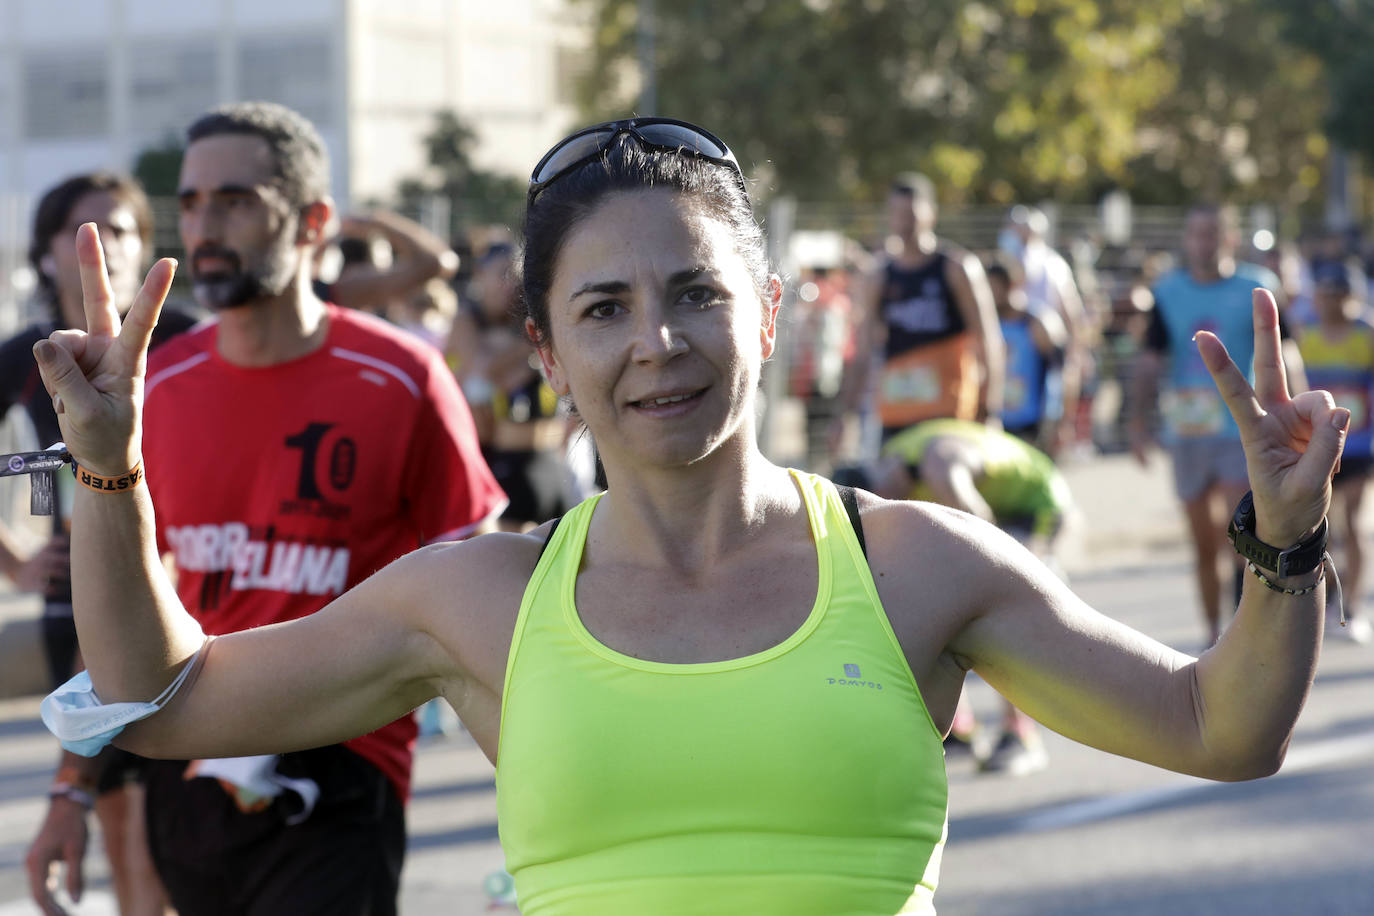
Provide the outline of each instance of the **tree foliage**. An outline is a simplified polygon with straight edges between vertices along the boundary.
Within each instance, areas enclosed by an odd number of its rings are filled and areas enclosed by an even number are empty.
[[[1320,200],[1319,191],[1329,145],[1321,125],[1327,101],[1320,60],[1284,42],[1283,19],[1263,0],[1194,0],[1185,3],[1160,52],[1171,75],[1169,91],[1141,118],[1137,134],[1139,154],[1132,162],[1132,188],[1144,202],[1172,203],[1197,198],[1216,200],[1263,198],[1292,208]]]
[[[1293,44],[1304,48],[1322,60],[1330,92],[1326,126],[1331,138],[1352,151],[1362,154],[1367,161],[1374,161],[1374,0],[1268,0],[1267,5],[1282,17],[1286,35]]]
[[[1310,55],[1286,46],[1269,0],[917,0],[661,0],[655,5],[657,112],[702,122],[723,135],[763,184],[805,200],[875,199],[895,173],[918,168],[934,177],[950,198],[1001,203],[1016,199],[1092,200],[1107,187],[1121,186],[1150,201],[1179,201],[1202,194],[1265,198],[1295,185],[1311,189],[1311,167],[1322,158],[1320,67]],[[635,96],[637,0],[585,0],[594,21],[594,54],[579,96],[589,119],[632,113]]]
[[[401,207],[409,213],[418,210],[425,199],[437,196],[446,199],[450,206],[450,236],[455,237],[470,229],[493,224],[513,226],[518,224],[524,200],[524,183],[512,177],[479,169],[472,162],[472,151],[477,141],[476,132],[451,111],[442,111],[436,114],[433,127],[423,140],[429,165],[428,174],[403,180],[397,189]]]
[[[146,148],[136,158],[132,173],[150,197],[175,197],[179,188],[179,177],[184,150],[178,140],[170,136],[159,146]]]

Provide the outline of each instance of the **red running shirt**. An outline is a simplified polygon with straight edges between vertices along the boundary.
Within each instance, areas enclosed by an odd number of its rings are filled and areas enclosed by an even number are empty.
[[[459,538],[503,509],[507,500],[482,458],[468,407],[439,353],[425,342],[370,316],[329,306],[327,339],[319,349],[299,359],[264,368],[245,368],[225,362],[216,352],[217,320],[171,340],[150,357],[145,397],[143,460],[156,512],[159,549],[175,556],[179,597],[207,634],[217,635],[306,616],[401,555],[432,541]],[[406,799],[416,726],[412,714],[345,745],[378,766]]]

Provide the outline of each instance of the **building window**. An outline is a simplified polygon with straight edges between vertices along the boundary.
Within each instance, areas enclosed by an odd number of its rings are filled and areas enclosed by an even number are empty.
[[[334,78],[331,39],[325,35],[300,34],[292,36],[261,36],[242,39],[239,43],[238,54],[240,97],[246,99],[274,101],[296,110],[322,130],[330,124],[333,109],[331,94],[337,85]]]
[[[107,88],[107,55],[104,48],[88,47],[76,52],[69,50],[31,52],[25,56],[23,67],[24,127],[26,137],[37,140],[96,138],[107,136],[110,130]]]
[[[131,122],[134,135],[160,141],[167,137],[178,138],[188,124],[216,103],[216,45],[211,39],[178,42],[140,42],[133,45],[130,55]]]

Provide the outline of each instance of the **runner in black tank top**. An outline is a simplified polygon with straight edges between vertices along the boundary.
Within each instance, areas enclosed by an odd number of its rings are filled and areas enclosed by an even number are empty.
[[[883,322],[888,330],[884,353],[887,359],[923,346],[964,332],[966,325],[945,275],[949,258],[938,250],[920,267],[905,267],[890,261],[886,267],[880,308]]]
[[[934,185],[922,175],[904,175],[895,182],[887,199],[890,235],[886,241],[888,259],[868,276],[866,307],[862,310],[857,338],[859,354],[845,380],[842,396],[849,412],[864,413],[866,399],[885,436],[924,420],[947,417],[974,420],[996,415],[1001,409],[1003,368],[1002,341],[993,303],[979,261],[968,253],[942,242],[934,233],[937,214]],[[831,438],[843,439],[843,429],[834,429]]]

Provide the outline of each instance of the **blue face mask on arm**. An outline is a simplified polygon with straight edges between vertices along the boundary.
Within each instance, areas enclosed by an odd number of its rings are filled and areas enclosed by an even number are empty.
[[[94,757],[130,724],[152,715],[165,706],[187,682],[210,641],[207,636],[200,648],[186,663],[171,684],[150,702],[123,702],[103,704],[95,692],[88,672],[82,671],[45,697],[40,706],[41,718],[45,725],[60,741],[64,749],[85,757]]]

